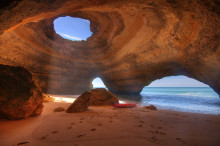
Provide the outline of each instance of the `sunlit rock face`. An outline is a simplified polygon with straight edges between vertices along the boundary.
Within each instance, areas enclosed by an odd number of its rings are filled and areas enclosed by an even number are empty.
[[[96,0],[86,0],[82,1],[66,0],[59,0],[33,1],[24,0],[22,1],[9,2],[0,9],[0,48],[1,52],[0,59],[0,64],[4,64],[24,67],[36,75],[40,87],[45,93],[62,94],[81,94],[86,90],[90,90],[92,80],[97,76],[101,77],[107,88],[111,91],[115,93],[137,94],[141,92],[142,88],[155,80],[166,76],[177,75],[184,75],[198,80],[209,85],[220,95],[220,55],[219,40],[220,28],[219,5],[216,0],[208,0],[204,1],[198,0],[147,0],[143,1],[139,0],[124,0],[116,1],[108,0],[104,1]],[[75,42],[64,39],[54,32],[53,21],[60,16],[67,16],[78,17],[90,20],[93,34],[87,41]]]
[[[43,96],[41,92],[37,86],[36,85],[33,76],[25,69],[21,67],[13,67],[4,65],[0,65],[0,117],[2,117],[14,120],[26,118],[32,116],[40,115],[42,111],[43,107],[42,102],[43,104]]]

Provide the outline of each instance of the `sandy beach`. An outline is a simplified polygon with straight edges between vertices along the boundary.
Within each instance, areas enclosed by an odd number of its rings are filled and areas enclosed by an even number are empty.
[[[208,146],[206,145],[215,146],[220,145],[220,116],[216,115],[198,114],[179,112],[164,110],[159,109],[155,111],[149,110],[139,106],[135,108],[116,108],[109,106],[90,106],[88,111],[80,113],[52,112],[57,107],[64,107],[65,109],[72,103],[53,102],[48,103],[44,103],[44,110],[42,115],[21,120],[16,121],[0,120],[0,145],[3,146],[26,145],[37,146],[89,146],[87,145],[96,146],[113,146],[111,145],[119,146],[124,145],[128,146],[165,145],[170,146],[175,145],[179,145]]]

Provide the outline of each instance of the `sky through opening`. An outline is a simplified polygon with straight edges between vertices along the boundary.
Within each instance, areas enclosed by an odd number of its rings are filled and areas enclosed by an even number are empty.
[[[66,39],[68,39],[74,41],[78,41],[85,40],[92,35],[92,32],[90,30],[90,21],[85,19],[78,18],[67,16],[65,17],[60,17],[54,20],[54,28],[57,34],[58,34],[62,37]]]

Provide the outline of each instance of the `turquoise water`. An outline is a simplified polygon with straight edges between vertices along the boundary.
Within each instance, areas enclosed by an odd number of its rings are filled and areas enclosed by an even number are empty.
[[[220,116],[220,99],[218,95],[214,90],[209,87],[146,87],[142,90],[140,100],[137,102],[142,105],[147,105],[152,104],[156,106],[160,109],[166,109],[178,111],[197,113],[212,114],[219,114]]]

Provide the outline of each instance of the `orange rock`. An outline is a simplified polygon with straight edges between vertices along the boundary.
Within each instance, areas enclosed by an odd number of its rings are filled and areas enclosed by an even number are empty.
[[[104,88],[99,88],[91,90],[91,95],[92,93],[90,104],[93,105],[98,106],[103,105],[107,105],[118,104],[119,102],[116,96],[109,91],[108,91]]]
[[[42,111],[43,107],[43,96],[41,92],[36,85],[31,73],[22,67],[15,67],[3,65],[0,65],[0,115],[1,117],[5,117],[11,120],[14,120],[26,118],[32,116],[40,115]]]
[[[156,106],[152,105],[148,105],[150,106],[145,106],[146,109],[155,110],[157,110]]]
[[[67,113],[82,112],[86,111],[88,108],[90,104],[91,97],[91,93],[87,91],[85,92],[80,96],[70,105],[66,111]]]

